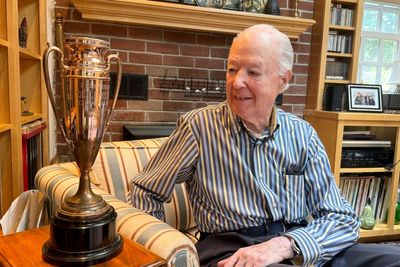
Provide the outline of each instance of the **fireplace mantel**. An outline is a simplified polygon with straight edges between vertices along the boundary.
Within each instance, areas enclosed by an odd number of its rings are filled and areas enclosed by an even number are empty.
[[[248,27],[255,24],[266,23],[274,26],[293,39],[297,39],[309,27],[315,24],[315,20],[309,19],[253,13],[202,7],[158,1],[142,0],[72,0],[75,6],[82,13],[82,18],[91,20],[109,22],[165,28],[229,34],[235,34]]]

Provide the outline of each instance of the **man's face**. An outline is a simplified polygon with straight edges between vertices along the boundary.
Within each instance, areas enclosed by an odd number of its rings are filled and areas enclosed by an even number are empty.
[[[228,103],[234,113],[246,122],[263,121],[270,119],[265,117],[270,114],[276,98],[278,94],[282,91],[285,81],[279,74],[279,65],[277,60],[276,49],[270,45],[265,46],[261,40],[248,40],[248,37],[243,37],[234,41],[229,54],[226,78],[226,93]]]

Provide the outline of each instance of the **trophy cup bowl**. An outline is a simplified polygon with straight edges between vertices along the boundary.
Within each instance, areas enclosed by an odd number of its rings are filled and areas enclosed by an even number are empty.
[[[42,246],[42,256],[47,262],[58,265],[92,265],[112,258],[122,250],[123,240],[116,231],[116,211],[100,196],[96,194],[91,190],[89,172],[98,152],[118,96],[122,72],[121,62],[117,54],[109,54],[109,43],[102,40],[85,37],[69,37],[64,39],[64,52],[59,48],[50,44],[44,53],[43,60],[43,66],[46,85],[51,105],[55,114],[58,126],[66,141],[69,150],[73,152],[80,174],[79,185],[76,193],[65,200],[52,217],[50,227],[50,239]],[[49,56],[53,51],[58,55],[61,74],[61,83],[60,98],[56,99],[53,92],[50,80],[48,65]],[[109,108],[110,60],[116,60],[118,71],[115,92],[112,104]],[[57,112],[56,107],[61,108],[61,115]]]

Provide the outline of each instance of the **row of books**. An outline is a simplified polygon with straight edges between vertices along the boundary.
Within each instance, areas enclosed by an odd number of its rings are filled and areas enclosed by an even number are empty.
[[[385,222],[389,203],[389,194],[390,192],[388,188],[389,187],[390,177],[386,176],[362,176],[341,176],[339,187],[344,198],[348,199],[347,200],[354,209],[356,213],[360,216],[367,202],[368,197],[370,199],[373,212],[375,218],[377,222]]]
[[[338,61],[334,58],[327,58],[326,69],[326,79],[337,80],[344,80],[348,79],[348,74],[349,66],[348,62]]]
[[[42,149],[43,145],[43,140],[42,133],[46,126],[45,121],[39,120],[23,125],[21,131],[22,129],[23,163],[23,171],[24,187],[24,191],[35,188],[34,183],[34,179],[37,172],[43,165],[43,153]]]
[[[329,31],[328,42],[328,46],[327,51],[333,52],[344,53],[351,53],[352,40],[352,36],[350,35],[346,35],[340,34],[339,35],[337,31]]]
[[[337,3],[332,3],[331,6],[331,10],[330,15],[331,13],[330,21],[332,25],[348,26],[352,26],[353,22],[354,10],[353,10],[349,8],[342,7],[342,5]]]

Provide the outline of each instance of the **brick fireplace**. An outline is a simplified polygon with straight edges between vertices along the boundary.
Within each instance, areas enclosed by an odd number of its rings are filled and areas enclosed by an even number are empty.
[[[192,81],[196,81],[200,84],[216,84],[225,80],[225,66],[229,47],[234,34],[224,34],[168,29],[153,27],[83,20],[81,15],[70,0],[56,0],[56,7],[55,12],[60,12],[64,20],[64,35],[83,35],[108,40],[112,49],[118,51],[123,65],[123,73],[148,75],[148,100],[118,100],[107,132],[104,141],[117,141],[123,139],[123,125],[174,125],[180,115],[185,112],[203,106],[224,101],[224,94],[214,92],[209,94],[188,92],[186,87]],[[282,108],[301,117],[305,104],[311,36],[311,27],[296,40],[291,40],[295,53],[293,75],[289,89],[284,93]],[[313,18],[313,0],[299,1],[299,12],[301,18]],[[293,16],[294,0],[280,0],[281,14],[285,16]],[[57,139],[57,151],[62,154],[66,151],[63,139],[60,135]],[[203,87],[198,84],[199,90]]]

